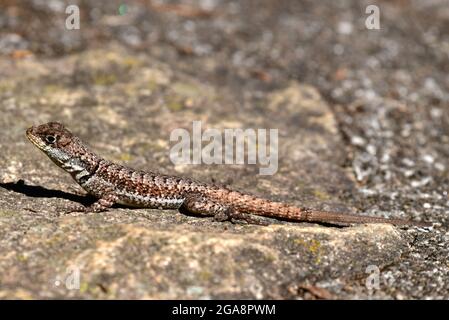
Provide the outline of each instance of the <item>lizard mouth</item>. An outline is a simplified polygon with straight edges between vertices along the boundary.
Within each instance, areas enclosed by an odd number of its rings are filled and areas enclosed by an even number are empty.
[[[30,142],[31,142],[36,146],[41,149],[43,149],[44,144],[37,136],[33,134],[34,128],[35,127],[31,127],[26,130],[26,135]]]

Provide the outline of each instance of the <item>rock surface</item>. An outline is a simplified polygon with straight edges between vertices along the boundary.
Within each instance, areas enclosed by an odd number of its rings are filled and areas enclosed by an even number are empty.
[[[77,31],[64,30],[64,1],[54,1],[51,7],[36,1],[10,3],[0,15],[4,27],[0,33],[0,147],[0,298],[294,298],[377,298],[388,299],[420,298],[449,299],[448,169],[449,165],[448,18],[442,1],[426,6],[410,2],[382,3],[382,30],[364,30],[364,13],[358,1],[343,1],[325,6],[310,2],[257,0],[258,11],[250,10],[256,1],[211,3],[209,8],[194,1],[191,5],[197,11],[174,11],[129,1],[127,15],[117,16],[118,0],[96,9],[94,1],[85,3],[82,11],[94,15]],[[319,209],[433,221],[434,229],[401,229],[388,225],[363,225],[344,228],[273,221],[269,227],[214,222],[210,219],[186,216],[173,211],[115,208],[103,214],[60,214],[61,208],[73,202],[88,203],[92,201],[68,176],[30,144],[23,134],[28,126],[53,120],[62,121],[105,158],[144,170],[153,170],[218,183],[269,198]],[[178,127],[190,130],[195,120],[201,120],[203,128],[274,128],[279,130],[279,163],[276,175],[262,176],[257,165],[174,165],[169,159],[170,132]],[[25,21],[36,12],[47,17],[18,28],[13,19]],[[429,32],[418,31],[406,17],[411,15]]]

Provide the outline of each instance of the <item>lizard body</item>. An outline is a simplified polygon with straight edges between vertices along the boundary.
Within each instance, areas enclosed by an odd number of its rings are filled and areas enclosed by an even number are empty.
[[[345,224],[356,223],[390,223],[396,225],[411,225],[428,226],[423,222],[339,213],[319,211],[292,206],[284,203],[272,201],[216,185],[203,183],[192,179],[135,170],[104,159],[93,152],[77,137],[68,130],[61,124],[56,122],[49,123],[31,127],[26,132],[28,139],[41,150],[57,165],[71,174],[74,180],[90,194],[99,199],[89,207],[80,208],[80,211],[105,211],[116,203],[136,207],[170,209],[177,209],[182,212],[205,216],[213,216],[218,220],[237,220],[241,219],[254,222],[251,214],[268,217],[298,221]]]

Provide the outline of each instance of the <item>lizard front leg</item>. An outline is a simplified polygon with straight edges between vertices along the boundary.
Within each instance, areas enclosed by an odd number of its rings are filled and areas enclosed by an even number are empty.
[[[179,209],[180,213],[187,213],[199,215],[204,216],[213,216],[216,221],[227,221],[236,222],[237,220],[241,220],[251,224],[265,225],[269,224],[267,222],[256,218],[249,214],[239,212],[230,206],[223,205],[211,200],[201,196],[191,196],[186,198]]]
[[[107,209],[112,207],[118,200],[117,196],[113,193],[108,193],[102,197],[92,204],[88,206],[84,206],[80,204],[77,204],[70,207],[65,210],[64,211],[63,209],[64,213],[77,212],[99,212],[106,211]]]
[[[107,209],[112,207],[118,201],[118,197],[113,193],[109,193],[92,204],[88,207],[86,209],[87,212],[99,212],[106,211]]]

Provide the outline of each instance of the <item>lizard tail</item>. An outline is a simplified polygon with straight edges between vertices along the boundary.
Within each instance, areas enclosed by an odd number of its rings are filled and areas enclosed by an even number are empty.
[[[243,194],[235,191],[230,191],[227,196],[229,203],[232,203],[234,208],[243,213],[250,213],[258,215],[289,220],[311,222],[345,224],[351,224],[355,223],[359,224],[370,223],[386,223],[401,226],[413,226],[430,227],[431,223],[401,219],[377,217],[342,213],[321,211],[305,208],[301,208],[278,202],[271,201],[267,199],[260,198],[250,195]]]

